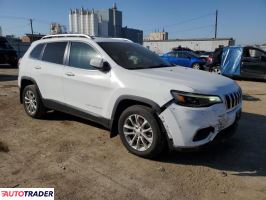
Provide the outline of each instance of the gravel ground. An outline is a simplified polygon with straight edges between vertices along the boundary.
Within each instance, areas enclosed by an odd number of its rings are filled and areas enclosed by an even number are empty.
[[[19,94],[17,86],[17,69],[0,68],[0,187],[54,187],[56,199],[72,200],[79,199],[201,199],[266,199],[266,83],[258,82],[238,81],[244,93],[243,112],[236,135],[226,142],[201,152],[172,152],[157,160],[149,160],[140,158],[128,153],[122,145],[119,137],[111,138],[108,131],[97,125],[85,120],[57,112],[51,113],[43,120],[30,119],[19,102]]]

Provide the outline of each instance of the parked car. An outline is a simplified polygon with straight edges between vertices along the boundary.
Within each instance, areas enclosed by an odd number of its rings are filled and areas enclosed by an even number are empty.
[[[203,67],[206,63],[206,60],[198,55],[190,51],[172,51],[162,55],[161,58],[165,60],[174,65],[180,65],[178,66],[188,67],[196,69],[203,69]]]
[[[20,90],[20,100],[27,114],[33,118],[40,118],[44,116],[47,110],[57,110],[78,116],[98,123],[111,130],[113,134],[118,132],[124,145],[131,153],[144,157],[151,157],[158,156],[166,146],[172,149],[181,148],[195,148],[209,143],[219,136],[223,136],[234,133],[241,111],[242,103],[241,90],[237,83],[228,78],[202,71],[179,67],[174,67],[146,48],[127,39],[90,37],[82,34],[63,34],[46,36],[42,39],[33,43],[20,61],[18,83]]]
[[[193,52],[193,50],[187,47],[177,46],[179,47],[176,47],[172,48],[172,51],[188,51]]]
[[[207,63],[208,63],[212,62],[213,52],[199,51],[194,51],[194,53],[195,53],[200,56],[200,57],[205,59]]]
[[[7,64],[13,67],[17,67],[18,60],[16,51],[14,49],[8,42],[4,37],[0,37],[0,64]]]
[[[213,62],[206,66],[208,70],[214,72],[224,75],[234,77],[244,78],[261,79],[266,80],[266,52],[258,48],[250,46],[242,47],[236,47],[230,46],[232,47],[225,47],[217,49],[214,53]]]

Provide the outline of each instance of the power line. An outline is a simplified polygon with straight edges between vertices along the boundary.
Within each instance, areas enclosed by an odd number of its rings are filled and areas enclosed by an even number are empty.
[[[213,27],[213,25],[203,25],[205,26],[192,27],[194,28],[180,30],[178,31],[171,32],[171,33],[186,32],[195,30],[202,29],[206,28]]]
[[[209,28],[214,26],[212,25],[204,25],[206,26],[202,26],[194,27],[189,29],[185,29],[173,32],[174,33],[180,33],[192,31],[202,29],[204,29]],[[211,28],[210,30],[212,30]]]
[[[6,16],[0,15],[0,18],[15,19],[20,20],[27,20],[29,19],[24,17],[10,16]]]
[[[27,21],[31,19],[31,18],[20,17],[16,16],[4,16],[0,15],[0,18],[12,19],[21,20],[26,20]],[[50,22],[40,19],[38,19],[34,18],[33,20],[38,23],[47,24],[52,24]]]
[[[160,27],[156,27],[155,29],[169,27],[183,24],[188,23],[192,21],[194,21],[198,20],[202,18],[204,18],[208,16],[212,16],[216,13],[211,13],[207,14],[200,16],[188,19],[189,20],[184,20],[177,23],[165,25]],[[146,31],[154,30],[154,28],[152,29],[147,29],[143,31]]]

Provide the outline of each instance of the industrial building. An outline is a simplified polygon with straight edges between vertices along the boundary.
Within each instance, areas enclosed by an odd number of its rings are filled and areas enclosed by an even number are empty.
[[[143,32],[144,31],[125,27],[122,27],[122,12],[118,10],[115,3],[112,8],[107,9],[95,10],[94,9],[90,10],[82,8],[80,9],[70,10],[69,17],[69,33],[81,33],[94,36],[107,37],[124,37],[130,39],[135,42],[142,44],[143,40]]]
[[[66,29],[66,27],[65,26],[58,23],[51,23],[50,26],[50,33],[53,34],[62,34],[67,32]]]
[[[213,51],[217,48],[223,46],[228,46],[235,45],[235,40],[232,38],[204,38],[200,39],[179,39],[159,40],[161,41],[155,40],[144,40],[143,45],[145,47],[156,53],[161,54],[171,51],[174,48],[180,46],[189,48],[193,50]]]
[[[150,41],[157,40],[168,40],[168,32],[163,31],[161,32],[153,32],[148,35],[148,36],[144,39],[148,41],[152,40]]]

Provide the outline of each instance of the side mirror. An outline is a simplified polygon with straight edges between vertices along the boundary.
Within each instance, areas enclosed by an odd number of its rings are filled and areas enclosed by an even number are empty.
[[[110,70],[110,66],[108,62],[104,61],[104,59],[102,58],[94,57],[96,58],[92,58],[90,61],[90,65],[95,68],[100,69],[98,70],[103,71],[105,72]]]
[[[98,69],[102,69],[103,68],[103,64],[104,60],[101,58],[95,57],[96,58],[92,58],[90,61],[90,65],[93,67],[97,68]]]

